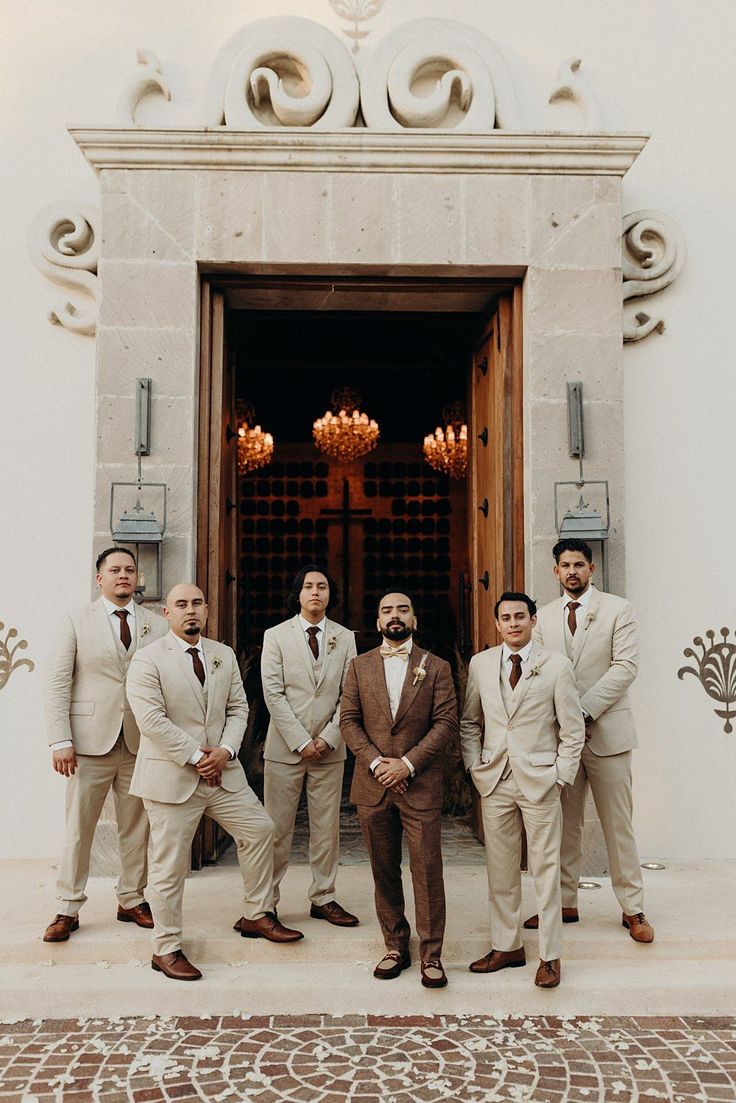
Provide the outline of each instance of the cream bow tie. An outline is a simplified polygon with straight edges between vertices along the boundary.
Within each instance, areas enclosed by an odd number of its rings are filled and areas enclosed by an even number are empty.
[[[404,661],[407,661],[409,656],[409,651],[403,646],[396,648],[392,648],[387,645],[383,645],[380,650],[381,657],[384,658],[398,657]]]

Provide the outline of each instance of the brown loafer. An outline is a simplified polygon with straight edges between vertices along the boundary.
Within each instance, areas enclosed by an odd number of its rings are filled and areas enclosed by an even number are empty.
[[[68,940],[71,933],[79,928],[79,922],[78,917],[61,914],[57,914],[51,924],[47,927],[43,937],[43,942],[59,942]]]
[[[373,977],[380,979],[393,979],[399,976],[402,971],[411,965],[410,955],[407,951],[389,950],[374,968]]]
[[[526,960],[524,946],[514,951],[498,951],[493,949],[487,954],[469,965],[469,970],[475,973],[490,973],[506,968],[522,967],[526,965]]]
[[[149,904],[144,900],[140,904],[128,909],[124,908],[119,905],[117,911],[117,920],[121,922],[132,922],[144,929],[153,929],[154,925],[154,921]]]
[[[535,976],[535,985],[541,988],[551,988],[556,987],[560,984],[561,972],[561,963],[559,958],[547,961],[541,961]]]
[[[421,984],[426,988],[441,988],[446,986],[448,982],[442,963],[439,959],[434,959],[421,962]]]
[[[151,961],[152,970],[161,972],[170,979],[184,981],[194,981],[202,978],[202,973],[190,963],[182,951],[178,950],[165,955],[153,955]]]
[[[281,924],[274,912],[267,912],[257,920],[250,920],[243,916],[239,921],[240,936],[250,938],[257,938],[261,937],[276,943],[294,942],[304,937],[302,932],[294,929],[290,929]]]
[[[630,934],[631,938],[640,943],[651,943],[654,939],[654,929],[648,921],[643,913],[638,913],[634,915],[626,915],[625,912],[622,916],[622,926],[628,929]]]
[[[344,909],[340,904],[333,900],[323,905],[317,905],[313,903],[310,908],[310,917],[317,919],[323,919],[334,925],[342,927],[353,927],[359,925],[359,919]]]
[[[567,924],[579,922],[579,913],[577,907],[562,907],[561,912],[562,918],[562,922]],[[530,929],[537,930],[539,926],[539,916],[536,914],[524,921],[523,926],[526,929]]]

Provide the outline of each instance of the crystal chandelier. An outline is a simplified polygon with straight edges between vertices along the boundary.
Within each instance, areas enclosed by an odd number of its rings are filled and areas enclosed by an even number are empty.
[[[426,461],[433,469],[448,474],[450,478],[459,479],[465,476],[467,469],[467,427],[464,408],[461,403],[454,403],[443,410],[442,417],[445,427],[437,426],[433,434],[428,434],[424,439],[423,452]]]
[[[369,452],[376,447],[380,431],[377,422],[359,410],[361,395],[349,387],[334,390],[331,396],[331,409],[313,423],[313,436],[316,447],[321,451],[341,462],[349,462]]]
[[[237,402],[237,419],[238,423],[237,438],[237,461],[239,474],[243,475],[267,465],[272,458],[274,447],[274,442],[271,434],[263,431],[259,424],[255,424],[255,413],[253,405],[249,402]]]

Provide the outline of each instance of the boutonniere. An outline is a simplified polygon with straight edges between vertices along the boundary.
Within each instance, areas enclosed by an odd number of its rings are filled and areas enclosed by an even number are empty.
[[[414,675],[412,685],[416,685],[418,681],[421,684],[426,676],[425,664],[429,654],[427,651],[423,656],[418,666],[413,668],[412,672]]]
[[[216,656],[213,660],[212,669],[213,674],[222,664],[222,660]]]
[[[333,636],[329,637],[327,643],[328,652],[333,651],[336,646],[337,642],[337,637],[333,635]]]
[[[540,674],[540,668],[538,664],[536,664],[530,668],[527,673],[525,678],[531,678]]]
[[[594,620],[596,615],[596,609],[592,609],[586,614],[585,623],[585,629],[586,631]]]
[[[151,627],[149,623],[143,623],[141,630],[141,636],[145,636],[149,634],[151,630]]]

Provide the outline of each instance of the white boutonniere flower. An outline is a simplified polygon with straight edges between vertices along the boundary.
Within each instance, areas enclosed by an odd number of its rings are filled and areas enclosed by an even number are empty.
[[[536,664],[530,668],[527,673],[526,676],[527,679],[531,678],[540,674],[540,668],[538,664]]]
[[[414,677],[412,685],[415,685],[422,682],[426,676],[426,671],[425,667],[429,652],[426,652],[422,658],[419,665],[412,670]]]
[[[329,637],[327,643],[328,652],[333,651],[336,646],[337,642],[337,637],[333,635],[333,636]]]
[[[213,659],[212,670],[213,674],[222,664],[222,660],[217,657]]]
[[[586,614],[585,623],[585,630],[587,630],[594,620],[596,615],[596,609],[592,609]]]
[[[149,634],[151,630],[151,627],[149,623],[143,623],[141,630],[141,636],[145,636]]]

